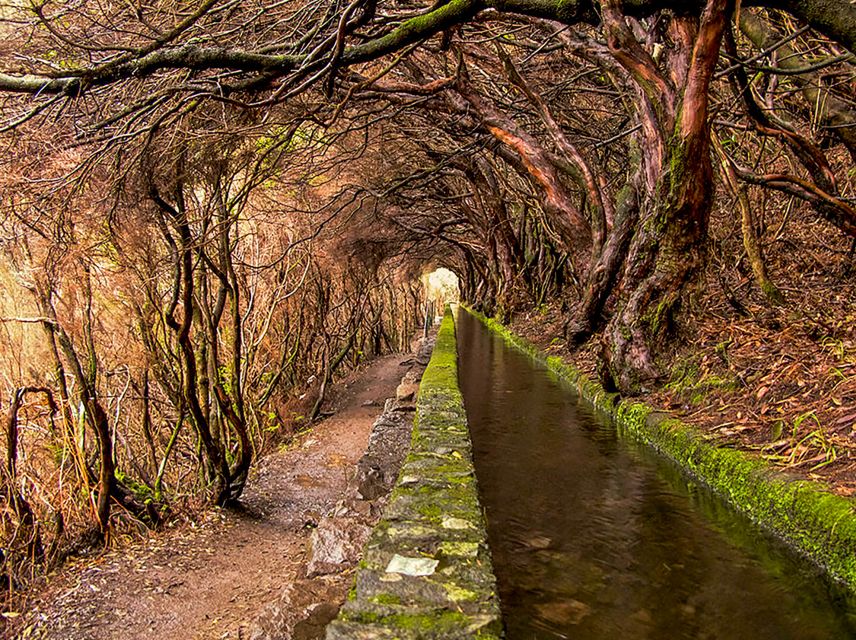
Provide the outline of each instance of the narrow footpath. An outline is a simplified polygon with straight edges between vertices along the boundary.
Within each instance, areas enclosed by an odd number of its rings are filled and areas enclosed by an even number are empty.
[[[274,637],[269,626],[292,607],[276,607],[289,592],[299,591],[302,598],[310,596],[317,602],[342,600],[353,578],[349,572],[306,580],[307,544],[314,526],[342,500],[355,466],[366,449],[373,422],[381,412],[385,398],[392,397],[406,368],[400,364],[408,357],[400,354],[380,358],[354,377],[339,384],[337,395],[327,409],[336,413],[299,438],[288,448],[261,459],[243,497],[243,510],[212,510],[198,526],[153,534],[147,540],[96,558],[73,561],[49,581],[17,625],[18,637],[72,640],[95,640],[147,638],[225,639]],[[312,637],[316,633],[304,626],[303,637]]]

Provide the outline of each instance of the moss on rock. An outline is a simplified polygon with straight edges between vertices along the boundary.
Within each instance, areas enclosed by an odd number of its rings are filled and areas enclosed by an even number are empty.
[[[497,640],[503,635],[495,578],[492,572],[486,529],[479,500],[463,400],[458,387],[457,348],[453,316],[448,308],[439,330],[431,360],[422,377],[417,403],[417,412],[410,450],[381,520],[372,533],[358,571],[353,595],[327,629],[327,640],[434,639],[452,640],[476,638]],[[427,575],[411,575],[390,570],[394,556],[413,559],[420,558],[436,560],[436,568]]]

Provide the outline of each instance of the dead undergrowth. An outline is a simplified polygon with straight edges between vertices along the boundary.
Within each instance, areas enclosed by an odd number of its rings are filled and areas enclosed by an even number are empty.
[[[119,541],[112,549],[71,559],[60,569],[39,579],[30,590],[17,594],[0,621],[0,638],[53,638],[64,640],[96,640],[158,637],[206,640],[217,638],[246,638],[266,606],[276,602],[293,585],[307,583],[303,572],[310,533],[320,520],[341,498],[357,461],[365,450],[371,426],[386,398],[393,395],[404,370],[400,365],[401,355],[382,357],[338,383],[328,399],[331,416],[259,459],[239,509],[188,509],[158,530]],[[315,588],[328,593],[337,606],[352,577],[347,573],[327,577]]]

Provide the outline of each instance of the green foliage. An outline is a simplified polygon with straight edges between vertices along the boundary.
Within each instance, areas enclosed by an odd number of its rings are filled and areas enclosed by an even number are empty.
[[[149,487],[141,483],[132,477],[117,469],[115,473],[116,479],[132,492],[137,499],[144,504],[149,504],[155,501],[155,496],[153,490]]]
[[[834,444],[827,436],[819,419],[813,411],[809,411],[798,416],[794,421],[789,439],[786,443],[785,454],[769,451],[775,446],[781,446],[780,438],[784,430],[784,424],[781,420],[776,423],[773,433],[775,442],[766,449],[769,449],[763,456],[767,459],[791,466],[800,464],[807,460],[814,460],[823,458],[811,467],[812,471],[824,467],[837,459],[838,454]],[[803,435],[803,425],[809,421],[815,428]]]
[[[276,412],[272,411],[265,411],[260,414],[263,420],[263,430],[270,433],[276,432],[282,429],[283,427]]]
[[[217,369],[218,382],[227,394],[231,395],[233,390],[232,385],[233,379],[230,368],[225,365],[220,365]]]
[[[255,146],[259,155],[264,155],[280,146],[285,153],[303,150],[314,149],[320,149],[329,143],[329,137],[315,124],[305,123],[292,132],[290,127],[283,125],[276,125],[270,128],[268,132],[256,140]]]

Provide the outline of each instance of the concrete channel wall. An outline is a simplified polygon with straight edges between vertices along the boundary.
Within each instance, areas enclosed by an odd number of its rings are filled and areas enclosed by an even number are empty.
[[[357,572],[355,585],[336,619],[327,627],[326,640],[424,640],[501,639],[502,623],[482,510],[479,503],[466,415],[458,384],[455,326],[451,312],[448,308],[439,330],[434,351],[420,386],[412,444],[382,518],[372,533]]]
[[[831,578],[841,583],[852,593],[856,593],[856,501],[833,494],[821,483],[797,479],[774,469],[763,460],[741,451],[715,446],[697,429],[645,404],[621,399],[619,395],[607,393],[601,386],[558,357],[548,357],[536,347],[501,324],[474,311],[467,310],[507,342],[543,364],[557,376],[572,386],[587,403],[612,419],[620,431],[650,445],[675,462],[687,473],[704,483],[728,503],[826,571]]]

